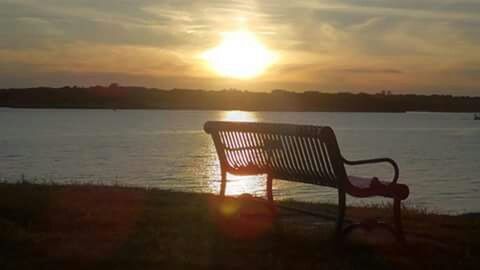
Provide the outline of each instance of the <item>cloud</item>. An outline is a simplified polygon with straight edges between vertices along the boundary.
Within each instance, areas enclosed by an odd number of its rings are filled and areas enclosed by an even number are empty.
[[[399,91],[420,91],[424,88],[442,88],[446,85],[475,93],[480,87],[474,78],[477,68],[471,67],[470,62],[480,62],[479,46],[480,42],[480,2],[473,0],[406,0],[402,1],[374,0],[293,1],[289,0],[237,1],[216,0],[212,1],[98,0],[0,0],[0,70],[19,71],[28,70],[31,77],[51,78],[44,74],[58,74],[67,78],[84,78],[89,82],[96,78],[117,78],[115,74],[123,74],[124,78],[141,84],[158,86],[160,80],[183,84],[181,78],[193,83],[220,88],[222,83],[232,87],[237,84],[263,90],[291,87],[295,90],[315,89],[366,90],[379,88],[380,84],[395,83]],[[250,29],[269,47],[281,56],[277,64],[261,77],[249,83],[221,79],[207,70],[198,58],[199,54],[219,42],[220,33],[244,27]],[[358,77],[376,78],[363,81]],[[3,79],[0,87],[6,85]]]
[[[386,74],[399,74],[404,73],[403,71],[396,69],[388,68],[382,69],[362,68],[349,68],[345,69],[341,69],[337,70],[336,71],[348,73],[368,74],[373,74],[377,73]]]

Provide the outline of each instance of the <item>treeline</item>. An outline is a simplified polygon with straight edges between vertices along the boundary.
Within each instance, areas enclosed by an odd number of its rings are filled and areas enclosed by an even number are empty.
[[[393,95],[388,92],[373,94],[357,93],[323,93],[315,91],[308,91],[300,93],[281,90],[274,90],[269,93],[263,92],[252,92],[236,90],[230,90],[212,91],[179,89],[167,90],[153,89],[141,87],[127,87],[114,84],[107,87],[99,86],[85,88],[79,87],[48,88],[44,87],[23,89],[0,89],[0,107],[45,108],[93,108],[116,109],[165,109],[214,110],[242,110],[265,111],[331,111],[354,112],[394,112],[417,111],[452,112],[475,112],[480,110],[480,97],[462,97],[447,95]]]

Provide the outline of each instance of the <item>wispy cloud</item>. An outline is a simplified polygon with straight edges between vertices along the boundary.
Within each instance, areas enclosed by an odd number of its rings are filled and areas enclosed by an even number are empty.
[[[480,2],[475,0],[406,0],[402,1],[376,0],[293,1],[288,0],[240,1],[217,0],[213,1],[99,0],[0,0],[0,70],[3,76],[0,87],[27,86],[49,79],[52,84],[66,83],[68,78],[79,82],[83,75],[85,82],[117,80],[123,77],[123,82],[162,87],[194,87],[217,88],[240,87],[262,90],[279,88],[358,91],[374,91],[388,87],[395,91],[437,91],[476,94],[480,89],[475,77],[478,69],[470,64],[480,62]],[[255,33],[268,47],[280,54],[280,60],[267,73],[253,81],[238,81],[219,78],[209,72],[198,58],[199,54],[219,42],[221,32],[234,30],[240,27],[246,27]],[[24,72],[21,78],[14,74]],[[56,79],[47,74],[56,74]]]

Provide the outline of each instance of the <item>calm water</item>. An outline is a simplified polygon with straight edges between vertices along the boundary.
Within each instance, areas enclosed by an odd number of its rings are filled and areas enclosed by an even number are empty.
[[[0,109],[0,179],[11,182],[18,181],[23,178],[31,181],[78,182],[131,185],[203,192],[217,192],[219,183],[218,161],[211,140],[202,130],[203,123],[208,120],[243,120],[328,125],[335,129],[343,155],[348,159],[361,159],[379,157],[391,157],[400,164],[400,182],[406,183],[412,188],[409,204],[444,212],[463,212],[480,211],[480,121],[474,121],[472,114],[420,113],[391,114],[347,113],[300,113],[258,112],[122,110],[36,110]],[[307,201],[336,201],[336,193],[333,189],[274,181],[276,199],[294,198]],[[226,193],[235,194],[247,192],[262,195],[265,188],[263,177],[231,177]],[[350,173],[368,176],[373,175],[390,177],[391,173],[389,166],[378,165],[356,169],[348,168]],[[359,203],[351,198],[349,202]]]

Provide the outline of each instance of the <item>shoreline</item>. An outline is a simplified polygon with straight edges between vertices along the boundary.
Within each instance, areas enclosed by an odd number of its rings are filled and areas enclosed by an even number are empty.
[[[114,108],[108,107],[87,107],[81,106],[77,107],[45,106],[37,106],[39,107],[31,106],[0,106],[0,109],[4,108],[5,109],[40,109],[50,110],[48,109],[57,110],[111,110],[113,111],[130,110],[134,111],[139,110],[148,110],[171,111],[234,111],[257,112],[275,112],[298,113],[318,112],[327,113],[396,113],[406,113],[409,111],[364,111],[360,110],[356,111],[349,111],[319,110],[264,110],[260,109],[256,110],[245,110],[237,108],[227,109],[218,109],[187,108],[169,108],[147,107],[118,107]],[[454,113],[470,113],[468,112],[459,112],[455,111]],[[449,112],[439,112],[440,113],[451,113]],[[417,111],[420,112],[429,112],[427,111]]]
[[[208,193],[203,190],[191,190],[179,188],[174,188],[166,186],[145,186],[140,184],[130,183],[131,184],[108,181],[71,181],[62,182],[40,178],[27,178],[22,174],[19,179],[15,180],[4,178],[0,178],[0,185],[20,185],[24,184],[38,186],[76,187],[90,187],[88,186],[103,188],[119,188],[149,190],[154,190],[177,193],[199,194],[218,195],[217,192]],[[462,209],[464,210],[454,209],[442,209],[431,205],[429,206],[420,206],[415,202],[407,199],[401,204],[407,208],[411,208],[420,211],[438,215],[453,216],[475,217],[480,216],[480,211]],[[360,198],[356,198],[352,197],[346,204],[354,208],[380,208],[385,207],[385,202],[380,201],[382,197],[372,197],[372,199],[379,199],[377,202],[365,201]],[[300,204],[325,205],[335,205],[337,201],[336,197],[332,200],[325,201],[315,200],[307,200],[297,196],[293,198],[291,196],[284,198],[276,198],[275,202],[288,202],[292,201]],[[226,195],[229,197],[237,197],[242,194],[236,194],[234,195]],[[388,198],[386,203],[388,204]]]
[[[118,108],[96,107],[43,107],[21,106],[0,106],[0,111],[1,109],[10,110],[41,110],[87,110],[110,111],[181,111],[203,112],[206,111],[235,111],[252,112],[256,112],[289,113],[360,113],[375,114],[379,113],[394,114],[421,113],[429,113],[436,114],[434,113],[444,114],[448,113],[457,114],[476,114],[472,111],[433,111],[423,110],[413,111],[409,110],[405,111],[344,111],[322,110],[251,110],[245,110],[233,108],[234,109],[209,109],[187,108]]]

